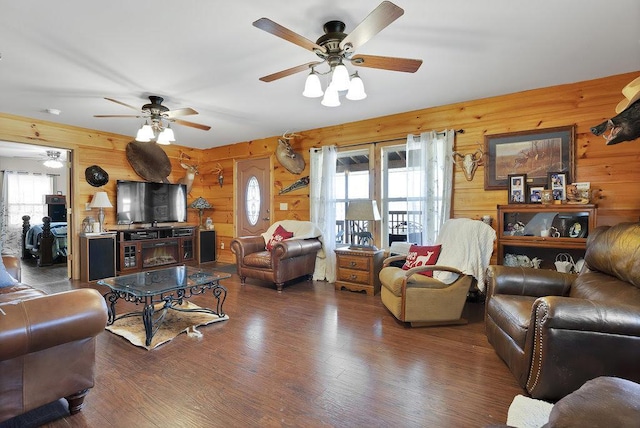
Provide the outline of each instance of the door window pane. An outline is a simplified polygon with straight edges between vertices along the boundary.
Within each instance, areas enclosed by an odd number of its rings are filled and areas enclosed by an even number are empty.
[[[257,223],[260,215],[261,205],[260,186],[257,177],[253,176],[248,180],[245,198],[246,215],[249,223],[254,227]]]

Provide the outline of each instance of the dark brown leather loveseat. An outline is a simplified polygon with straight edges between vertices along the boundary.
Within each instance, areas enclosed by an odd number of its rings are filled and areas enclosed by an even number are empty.
[[[612,227],[606,226],[597,228],[588,236],[585,264],[579,275],[564,274],[554,271],[502,266],[490,266],[485,319],[487,337],[499,356],[504,360],[519,383],[533,398],[555,401],[576,390],[588,380],[601,376],[614,376],[640,383],[640,223],[622,223]]]
[[[97,290],[89,289],[80,289],[49,295],[19,282],[18,284],[0,288],[0,422],[6,420],[62,398],[67,398],[70,414],[76,413],[81,410],[85,396],[94,383],[95,350],[96,336],[104,330],[107,320],[107,309],[104,299]],[[8,272],[19,281],[21,275],[19,259],[9,256],[3,256],[3,261]]]

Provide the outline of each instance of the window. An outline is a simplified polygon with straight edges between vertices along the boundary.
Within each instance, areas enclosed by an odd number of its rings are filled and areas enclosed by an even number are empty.
[[[407,191],[406,144],[382,147],[382,181],[381,204],[382,230],[387,232],[382,233],[382,244],[386,247],[396,241],[406,241],[421,244],[422,238],[421,234],[422,226],[419,221],[418,212],[408,212]]]
[[[349,201],[356,199],[372,199],[370,181],[370,152],[368,148],[357,150],[339,152],[337,156],[336,175],[336,243],[352,243],[352,237],[353,227],[360,229],[367,226],[356,221],[352,224],[348,224],[345,220],[347,206]]]
[[[46,214],[45,207],[45,195],[53,193],[53,176],[43,174],[21,173],[12,173],[6,175],[7,184],[8,214],[8,226],[17,226],[22,225],[22,216],[30,215],[32,224],[40,223]]]

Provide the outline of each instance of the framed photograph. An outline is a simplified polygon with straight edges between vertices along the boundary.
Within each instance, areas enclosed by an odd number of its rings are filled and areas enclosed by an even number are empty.
[[[508,189],[508,175],[517,174],[526,174],[532,186],[546,186],[549,171],[563,171],[575,177],[575,164],[574,160],[575,146],[575,125],[564,127],[491,135],[485,135],[485,142],[484,167],[485,175],[484,190]]]
[[[562,201],[566,200],[566,196],[568,179],[568,174],[564,172],[548,172],[548,187],[552,192],[554,201],[558,200]]]
[[[535,204],[536,203],[542,203],[542,192],[545,188],[542,186],[529,186],[528,197],[529,203]]]
[[[527,187],[527,178],[526,174],[512,174],[508,176],[508,193],[509,197],[508,204],[517,204],[526,203],[527,199],[526,189]]]

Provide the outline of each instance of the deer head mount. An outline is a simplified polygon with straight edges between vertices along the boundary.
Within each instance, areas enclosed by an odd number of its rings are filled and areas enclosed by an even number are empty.
[[[473,178],[478,166],[483,165],[482,160],[483,160],[484,152],[481,147],[473,153],[462,154],[458,152],[453,152],[453,162],[461,167],[464,173],[466,180],[469,181],[473,180]]]
[[[211,171],[213,175],[214,174],[217,175],[218,182],[221,188],[223,185],[224,178],[223,173],[223,169],[220,163],[216,163],[216,167]]]
[[[282,137],[278,139],[278,146],[276,150],[276,157],[280,164],[290,172],[294,174],[300,174],[305,168],[306,164],[302,156],[294,151],[289,141],[299,134],[292,133],[288,134],[285,132]]]
[[[180,164],[186,171],[184,176],[178,180],[178,184],[185,184],[187,188],[187,193],[190,193],[196,175],[198,175],[198,166],[195,164],[189,164],[184,161],[185,158],[189,160],[192,158],[180,151]]]

